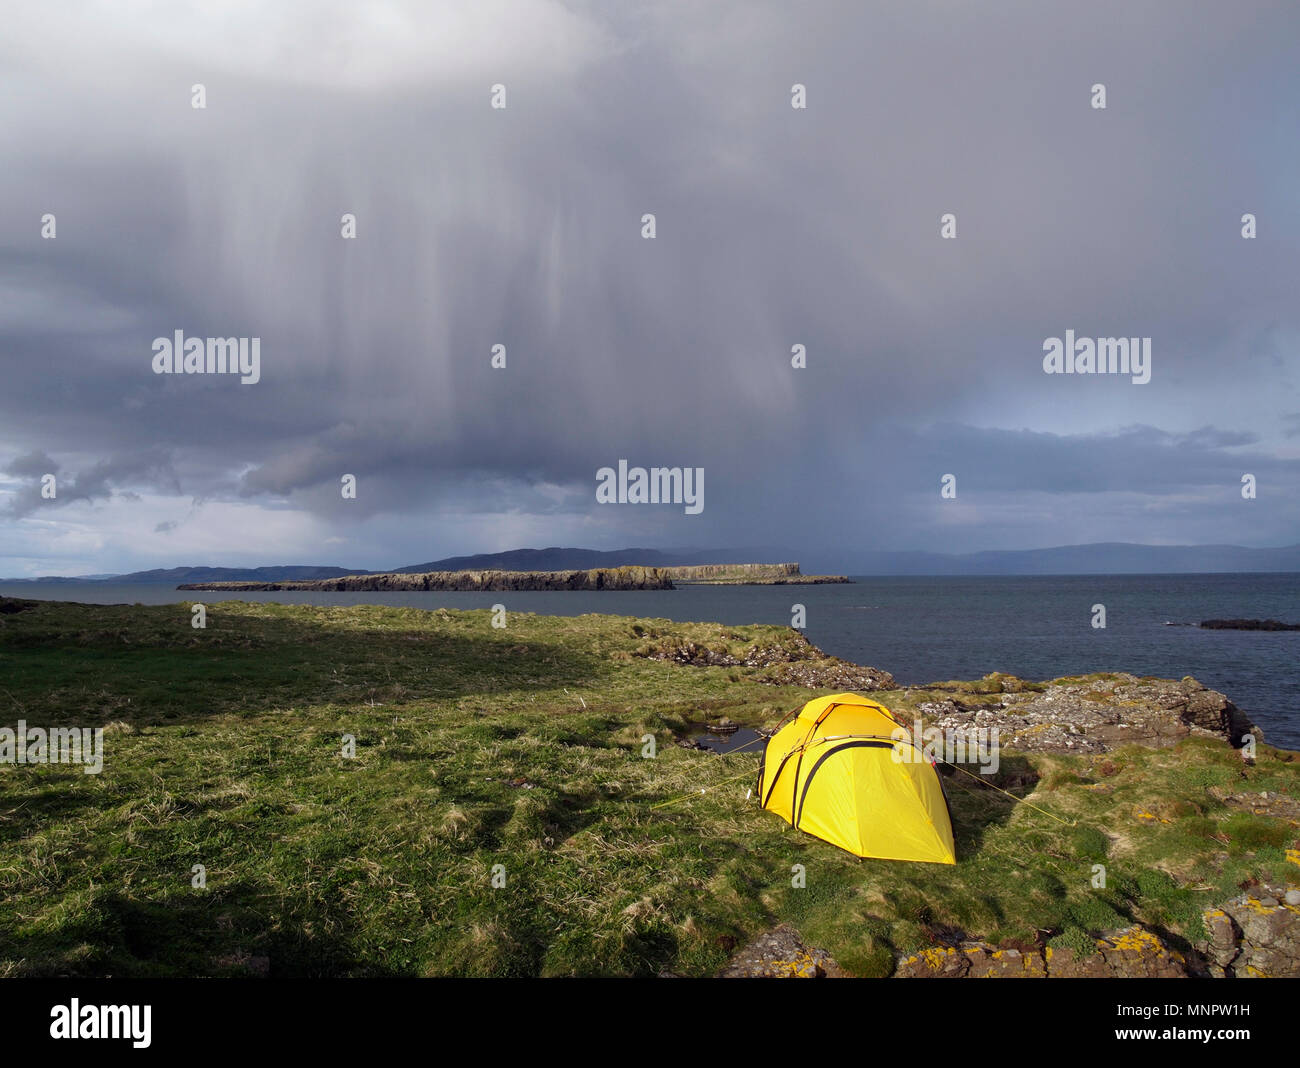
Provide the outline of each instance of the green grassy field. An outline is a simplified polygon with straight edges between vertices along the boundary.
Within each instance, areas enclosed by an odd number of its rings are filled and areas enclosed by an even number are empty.
[[[206,630],[191,629],[189,606],[89,606],[45,603],[0,616],[0,724],[104,726],[106,759],[100,776],[65,766],[0,766],[0,975],[632,975],[716,973],[735,946],[785,920],[857,974],[889,975],[895,956],[962,933],[1011,946],[1043,939],[1086,948],[1091,934],[1140,920],[1184,942],[1201,936],[1200,912],[1254,877],[1297,883],[1294,825],[1221,805],[1208,792],[1214,785],[1296,792],[1300,766],[1265,745],[1250,769],[1227,744],[1196,738],[1164,751],[1131,747],[1097,757],[1004,753],[998,783],[1077,826],[1065,825],[958,775],[946,778],[960,862],[954,867],[861,860],[793,830],[746,798],[758,764],[757,750],[719,756],[673,745],[707,719],[769,725],[819,692],[760,683],[757,669],[700,667],[638,657],[648,643],[679,636],[720,649],[787,641],[792,631],[589,615],[573,618],[510,614],[504,630],[491,627],[491,612],[210,604]],[[916,689],[874,695],[905,716],[929,694]],[[1108,889],[1091,888],[1092,864],[1108,866]],[[806,867],[806,888],[791,887],[793,865]],[[644,735],[655,735],[657,756],[643,758]],[[356,757],[343,756],[343,735],[356,736]],[[206,888],[191,885],[198,864],[206,868]],[[493,888],[493,866],[504,866],[505,886]]]

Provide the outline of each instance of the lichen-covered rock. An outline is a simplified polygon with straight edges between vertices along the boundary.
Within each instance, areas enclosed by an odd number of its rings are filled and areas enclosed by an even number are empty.
[[[865,692],[895,689],[896,683],[891,674],[879,669],[853,664],[835,657],[826,657],[777,665],[759,675],[757,681],[772,685],[785,685],[850,692]]]
[[[738,952],[720,974],[721,978],[833,978],[844,977],[848,974],[823,950],[808,947],[792,927],[783,923],[773,930],[765,933]]]
[[[1232,918],[1223,910],[1218,908],[1205,911],[1204,920],[1209,936],[1198,947],[1205,958],[1211,975],[1218,978],[1227,977],[1227,969],[1240,954],[1241,931]]]
[[[734,648],[724,639],[707,645],[675,634],[644,642],[632,655],[696,666],[741,667],[765,669],[756,676],[756,681],[769,684],[834,689],[859,692],[892,689],[896,686],[893,676],[885,671],[855,664],[825,654],[797,631],[792,630],[778,640],[752,643],[744,648]]]
[[[738,666],[742,661],[725,648],[713,648],[691,640],[675,637],[662,640],[637,650],[634,655],[653,660],[666,661],[695,666]]]
[[[1052,978],[1182,978],[1195,974],[1194,968],[1179,951],[1169,946],[1151,931],[1138,924],[1112,933],[1096,940],[1096,952],[1088,955],[1079,955],[1072,948],[1056,949],[1050,946],[1045,949],[1048,976]]]
[[[1300,825],[1300,798],[1276,791],[1234,791],[1218,786],[1208,789],[1211,796],[1229,806],[1249,811],[1256,815],[1262,815],[1284,820]]]
[[[898,959],[895,976],[900,978],[937,977],[969,978],[1030,977],[1063,978],[1163,978],[1196,977],[1233,978],[1300,977],[1300,905],[1287,902],[1287,888],[1263,885],[1203,914],[1207,935],[1185,955],[1143,925],[1134,925],[1096,937],[1094,951],[1083,955],[1070,948],[1042,947],[1026,949],[998,948],[976,940],[961,941],[958,945],[933,947]]]
[[[957,946],[935,946],[899,960],[895,974],[899,978],[1046,978],[1045,960],[1041,952],[1026,952],[1016,949],[1000,949],[979,941],[966,941]]]
[[[1034,690],[1001,686],[1002,693],[990,693],[975,704],[954,696],[920,703],[918,709],[932,725],[946,730],[998,729],[1001,745],[1018,750],[1075,753],[1101,753],[1129,743],[1168,747],[1189,736],[1217,737],[1239,747],[1248,734],[1262,740],[1262,733],[1223,694],[1207,689],[1190,676],[1178,682],[1120,674],[1056,680]]]
[[[1209,937],[1195,947],[1209,960],[1211,973],[1218,977],[1252,978],[1275,977],[1300,977],[1300,906],[1286,902],[1286,889],[1261,886],[1203,914]]]
[[[951,977],[956,978],[1179,978],[1194,974],[1182,954],[1167,945],[1152,932],[1137,924],[1096,938],[1094,952],[1083,956],[1068,948],[1036,947],[1030,949],[998,948],[979,941],[964,941],[956,946],[931,948],[899,959],[895,974],[899,978]]]

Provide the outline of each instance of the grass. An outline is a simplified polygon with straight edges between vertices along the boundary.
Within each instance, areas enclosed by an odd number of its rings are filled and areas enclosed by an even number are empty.
[[[790,646],[790,630],[589,615],[571,618],[513,614],[496,630],[490,612],[222,603],[208,606],[207,629],[191,629],[189,605],[108,607],[39,602],[0,617],[0,724],[104,726],[106,767],[99,776],[68,767],[0,765],[0,975],[632,975],[716,973],[735,946],[784,920],[858,974],[889,975],[895,956],[968,934],[1005,944],[1086,945],[1096,932],[1142,920],[1178,942],[1201,937],[1200,912],[1254,878],[1300,883],[1300,868],[1284,859],[1297,827],[1216,801],[1213,787],[1296,792],[1300,767],[1266,746],[1249,769],[1226,744],[1193,738],[1170,750],[1129,748],[1096,757],[1004,753],[997,783],[1058,816],[1064,824],[958,775],[946,777],[960,862],[953,867],[861,860],[798,832],[745,798],[758,764],[755,750],[722,756],[685,750],[672,743],[708,719],[770,724],[819,692],[758,682],[759,669],[686,665],[645,658],[647,644],[689,642],[741,658],[754,644]],[[916,706],[958,688],[987,693],[984,681],[876,695],[910,721]],[[1107,888],[1091,887],[1093,864],[1106,865]],[[791,886],[794,865],[805,866],[806,888]],[[343,755],[344,735],[355,737],[355,758]],[[655,737],[656,757],[643,758],[646,735]]]

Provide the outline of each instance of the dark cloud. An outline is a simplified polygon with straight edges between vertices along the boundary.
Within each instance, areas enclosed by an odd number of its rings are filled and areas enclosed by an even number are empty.
[[[65,476],[56,480],[54,497],[42,497],[40,475],[34,475],[25,487],[13,493],[7,507],[7,514],[14,519],[33,514],[38,509],[66,508],[77,503],[92,503],[116,496],[127,501],[140,500],[139,495],[126,487],[147,486],[151,491],[179,496],[180,484],[167,453],[160,448],[102,460],[70,477]]]
[[[1300,16],[1293,4],[870,5],[844,2],[609,5],[518,1],[449,19],[446,4],[392,4],[375,20],[342,3],[314,16],[233,15],[217,34],[200,7],[178,5],[137,24],[84,9],[76,19],[18,3],[0,52],[11,72],[0,179],[0,461],[19,482],[0,486],[10,524],[33,513],[31,458],[58,454],[77,474],[59,505],[112,501],[98,571],[136,551],[131,529],[173,534],[165,550],[184,554],[196,526],[165,530],[148,497],[187,494],[211,517],[220,503],[305,516],[322,540],[336,536],[363,566],[486,548],[498,536],[618,543],[814,545],[832,558],[863,548],[943,547],[957,551],[1081,540],[1293,542],[1297,369],[1294,101],[1300,97],[1294,50]],[[706,468],[704,514],[596,505],[595,471],[618,461]],[[1152,382],[1043,375],[1042,341],[1065,332],[1153,338]],[[179,329],[191,335],[261,337],[262,381],[151,374],[151,341]],[[939,474],[959,473],[959,507],[936,513]],[[1261,495],[1245,513],[1234,489],[1245,470],[1260,478]],[[808,526],[809,510],[849,516],[852,524]],[[939,240],[942,213],[957,214],[957,240]],[[488,88],[505,82],[509,107],[489,109]],[[358,240],[339,238],[342,213],[357,214]],[[189,108],[191,83],[206,84],[208,109]],[[1239,237],[1242,213],[1258,215],[1259,238]],[[1094,82],[1107,84],[1107,110],[1087,106]],[[808,86],[808,109],[789,108],[793,82]],[[57,214],[58,239],[40,239],[42,213]],[[357,500],[340,498],[342,474],[358,476]],[[657,215],[657,239],[640,239],[643,212]],[[807,369],[789,367],[793,344],[807,345]],[[507,345],[506,370],[488,364],[495,343]]]
[[[37,450],[15,458],[4,469],[5,473],[21,478],[39,478],[45,474],[57,474],[60,469],[59,463],[42,451]]]

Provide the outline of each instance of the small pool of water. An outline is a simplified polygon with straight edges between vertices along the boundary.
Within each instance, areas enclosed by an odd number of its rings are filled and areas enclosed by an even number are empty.
[[[722,754],[740,750],[746,753],[761,754],[765,743],[753,728],[741,727],[730,735],[715,734],[704,730],[691,735],[691,740],[707,746],[715,752]]]

